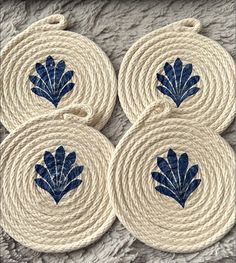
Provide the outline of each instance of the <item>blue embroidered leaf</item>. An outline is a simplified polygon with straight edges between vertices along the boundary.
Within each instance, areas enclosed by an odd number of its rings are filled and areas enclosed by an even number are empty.
[[[160,82],[163,85],[159,85],[158,84],[157,89],[165,95],[169,96],[175,103],[178,108],[184,100],[189,97],[195,94],[199,91],[199,87],[194,87],[199,81],[200,80],[200,76],[192,76],[191,78],[192,70],[192,64],[188,64],[184,66],[180,58],[177,58],[175,61],[173,66],[167,62],[165,63],[164,68],[165,76],[157,73],[157,78]]]
[[[63,163],[65,158],[65,151],[63,146],[59,146],[61,147],[57,148],[55,155],[56,164],[57,168],[57,172],[60,173],[62,168]]]
[[[185,205],[185,203],[188,198],[192,193],[192,192],[196,190],[196,189],[199,185],[201,181],[200,179],[195,179],[197,180],[193,180],[188,187],[183,195],[182,197],[181,195],[180,201],[183,208]]]
[[[175,99],[175,95],[170,92],[170,90],[163,86],[157,86],[158,91],[159,90],[164,94],[168,96],[174,100]]]
[[[77,166],[73,168],[69,173],[67,177],[67,181],[71,181],[73,180],[82,173],[84,167],[82,166]]]
[[[60,83],[61,77],[62,77],[65,70],[65,68],[66,66],[64,61],[62,60],[60,61],[59,61],[56,67],[55,74],[55,83]]]
[[[163,75],[157,73],[157,78],[161,83],[163,86],[157,86],[160,87],[167,89],[171,95],[173,93],[174,95],[174,90],[169,80]]]
[[[152,172],[152,176],[154,180],[155,180],[161,184],[162,184],[168,187],[171,191],[175,192],[175,187],[169,179],[164,175],[158,172]]]
[[[183,87],[183,88],[182,92],[186,92],[187,91],[192,87],[198,82],[199,82],[200,78],[199,76],[192,76],[186,83]]]
[[[190,89],[185,92],[180,99],[180,103],[181,103],[188,97],[195,94],[199,91],[199,88],[195,87],[194,87]]]
[[[188,167],[188,155],[185,153],[184,153],[180,155],[179,160],[179,170],[180,184],[182,185],[185,179],[185,175]]]
[[[51,188],[53,188],[53,184],[54,184],[50,175],[47,169],[43,166],[39,164],[36,164],[35,167],[35,171],[48,183]]]
[[[62,180],[61,176],[62,178],[62,170],[65,157],[65,152],[64,147],[60,146],[61,147],[58,147],[55,153],[56,169],[57,180],[61,181]]]
[[[188,185],[196,175],[198,172],[198,165],[192,165],[194,166],[190,167],[187,173],[185,178],[184,185]]]
[[[179,202],[179,200],[177,200],[178,198],[175,194],[175,193],[170,190],[168,190],[170,189],[162,185],[159,185],[155,187],[156,190],[162,194],[163,194],[165,195],[173,198]]]
[[[56,165],[54,156],[49,152],[47,150],[44,154],[44,161],[48,170],[50,174],[54,174],[55,176],[56,172]]]
[[[51,98],[50,95],[46,92],[47,91],[40,88],[34,87],[36,88],[32,88],[31,91],[37,95],[41,97],[43,97],[52,102],[53,100],[52,96]]]
[[[62,88],[59,94],[60,96],[64,96],[65,94],[73,89],[74,85],[74,83],[69,83],[63,87],[63,90]]]
[[[155,187],[158,192],[174,199],[183,207],[185,206],[185,203],[192,192],[196,190],[199,185],[201,181],[200,179],[194,179],[198,172],[198,165],[194,165],[188,169],[189,163],[189,159],[187,153],[182,153],[178,159],[175,152],[170,148],[167,155],[167,160],[161,157],[157,157],[157,164],[159,168],[162,173],[158,172],[152,172],[152,178],[160,184]]]
[[[63,174],[66,175],[68,174],[72,167],[75,162],[76,158],[76,153],[74,152],[70,152],[72,153],[69,153],[65,159],[63,170]]]
[[[180,87],[183,87],[184,85],[187,81],[191,75],[192,73],[192,68],[193,70],[192,64],[186,64],[184,68],[183,67],[182,75],[181,79],[179,83],[180,83]]]
[[[32,75],[29,76],[29,79],[35,86],[31,89],[33,93],[48,100],[56,107],[57,107],[60,101],[65,94],[71,91],[74,87],[74,83],[70,82],[73,76],[74,72],[70,70],[70,71],[65,72],[65,68],[66,66],[63,60],[60,61],[56,64],[52,56],[48,56],[46,59],[46,67],[40,63],[36,63],[35,69],[39,76],[39,77]]]
[[[34,88],[36,89],[40,89],[47,93],[48,95],[49,91],[46,84],[45,83],[42,79],[37,77],[38,76],[30,75],[29,78],[32,83],[37,87],[41,87],[39,88]]]
[[[167,157],[168,161],[169,164],[173,175],[173,178],[177,184],[175,184],[176,186],[179,185],[180,181],[180,179],[178,173],[178,162],[176,153],[171,149],[169,149]]]
[[[35,181],[36,184],[43,189],[49,193],[53,196],[54,194],[53,190],[51,188],[47,182],[40,178],[36,178]]]
[[[74,72],[73,74],[73,71],[69,71],[65,73],[61,79],[59,84],[59,88],[60,90],[63,89],[64,86],[70,81],[73,76]]]
[[[176,86],[175,77],[175,73],[173,68],[169,63],[165,63],[164,68],[165,73],[171,84],[171,87],[172,85],[174,91],[176,91]]]
[[[55,77],[55,64],[54,59],[50,56],[48,56],[46,60],[46,65],[48,76],[50,83],[50,84],[53,88],[54,85]]]
[[[48,88],[50,87],[50,82],[47,70],[45,66],[40,63],[36,63],[35,69],[39,76]],[[41,88],[40,86],[39,88]]]
[[[172,172],[171,168],[168,163],[164,158],[158,157],[157,160],[157,164],[162,172],[172,183],[176,188],[179,185],[175,182],[177,182],[177,177],[176,179]]]
[[[62,193],[62,196],[69,192],[70,191],[78,187],[82,182],[81,180],[77,179],[75,180],[74,180],[68,184]]]
[[[44,154],[44,160],[46,167],[42,165],[38,164],[35,165],[35,171],[43,178],[36,178],[35,183],[41,188],[48,192],[53,198],[57,204],[65,194],[74,189],[80,185],[82,181],[79,179],[74,179],[82,173],[84,166],[79,166],[75,165],[76,156],[75,152],[71,152],[66,156],[64,147],[61,146],[56,149],[55,156],[50,152],[46,151]]]
[[[181,76],[183,63],[182,62],[179,58],[177,58],[174,64],[174,73],[175,71],[176,79],[177,87],[179,87],[180,80]]]

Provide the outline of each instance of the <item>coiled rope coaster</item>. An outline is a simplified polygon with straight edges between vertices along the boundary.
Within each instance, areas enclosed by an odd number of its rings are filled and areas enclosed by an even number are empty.
[[[32,118],[48,113],[54,112],[72,104],[85,103],[93,107],[95,113],[93,126],[100,129],[106,124],[112,112],[115,103],[117,91],[117,83],[115,73],[112,65],[107,57],[104,53],[95,43],[83,36],[73,32],[65,31],[67,22],[63,15],[52,15],[33,24],[9,42],[7,46],[2,50],[0,55],[1,61],[0,78],[1,76],[0,97],[1,108],[0,119],[9,131],[13,130],[18,126]]]
[[[172,116],[171,109],[167,102],[163,101],[151,105],[131,128],[122,139],[116,149],[109,167],[109,173],[108,188],[112,204],[119,219],[132,234],[146,244],[157,249],[170,252],[188,253],[200,250],[214,243],[223,237],[233,226],[235,222],[235,154],[227,142],[210,128],[199,125],[192,121]]]
[[[0,185],[1,225],[7,233],[20,243],[35,250],[46,252],[63,252],[81,248],[86,246],[97,240],[111,225],[115,218],[110,203],[106,185],[106,179],[109,161],[113,152],[113,146],[103,135],[93,128],[86,125],[93,122],[93,112],[87,106],[77,105],[76,109],[58,110],[57,114],[49,115],[34,119],[17,129],[7,137],[1,146],[0,175]],[[73,114],[73,110],[77,110],[77,115]]]
[[[233,119],[236,111],[235,102],[235,86],[236,78],[234,61],[230,55],[217,43],[199,34],[201,28],[200,21],[190,18],[172,24],[152,32],[146,35],[139,40],[129,49],[124,58],[120,69],[118,81],[118,92],[122,107],[130,121],[134,123],[142,112],[153,102],[158,98],[170,101],[174,107],[173,115],[188,120],[193,120],[211,128],[220,133],[226,129]]]

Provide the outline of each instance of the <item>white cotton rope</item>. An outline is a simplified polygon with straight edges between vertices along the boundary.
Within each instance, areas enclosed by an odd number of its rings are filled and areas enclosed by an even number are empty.
[[[74,108],[63,109],[60,113],[36,118],[18,128],[7,137],[0,147],[1,156],[0,163],[0,216],[0,224],[9,235],[22,244],[35,250],[45,252],[66,252],[84,247],[94,242],[107,231],[115,219],[109,199],[106,183],[108,164],[114,149],[108,139],[95,129],[86,125],[92,120],[93,113],[88,106],[80,105]],[[70,191],[56,204],[51,195],[36,184],[35,179],[40,177],[35,170],[35,164],[45,165],[43,157],[46,150],[54,155],[56,150],[61,144],[64,148],[67,155],[74,151],[76,155],[76,164],[85,166],[79,178],[83,182],[77,188]],[[73,116],[75,109],[78,114]]]
[[[236,172],[235,153],[226,141],[210,128],[180,117],[173,116],[171,108],[166,101],[153,103],[141,116],[121,140],[114,152],[109,168],[108,188],[112,204],[116,214],[124,226],[138,239],[150,246],[167,252],[188,253],[197,251],[209,246],[221,239],[235,225],[235,180]],[[171,148],[179,155],[185,152],[189,157],[189,165],[198,164],[199,168],[196,178],[201,180],[200,184],[187,200],[184,208],[172,198],[158,192],[155,188],[158,184],[151,176],[152,172],[157,170],[157,157],[167,158],[167,152]]]
[[[4,126],[11,132],[24,122],[41,115],[53,112],[73,104],[85,103],[93,107],[95,113],[93,126],[100,130],[106,123],[110,117],[115,103],[117,92],[117,81],[113,67],[108,58],[105,54],[95,43],[83,36],[73,32],[65,31],[67,24],[65,17],[61,15],[53,15],[32,24],[31,26],[11,40],[2,50],[0,55],[1,61],[0,75],[1,79],[0,90],[0,106],[1,108],[0,119]],[[58,82],[54,74],[60,61],[64,61],[65,65],[64,73],[70,71],[74,72],[72,78],[65,83],[74,83],[74,87],[65,94],[60,94],[61,98],[56,108],[50,101],[43,97],[39,96],[32,92],[32,88],[37,87],[38,83],[34,84],[30,81],[29,76],[32,75],[39,77],[39,75],[36,71],[36,63],[39,63],[46,67],[46,59],[51,56],[55,64],[54,72],[49,73],[51,76],[50,82],[47,87],[51,85],[55,90],[54,84]],[[45,74],[42,81],[45,85]],[[49,94],[54,96],[56,94]]]
[[[169,96],[165,95],[158,90],[156,86],[161,85],[157,78],[157,73],[165,75],[164,68],[166,61],[173,66],[177,58],[181,59],[183,65],[192,64],[193,68],[192,76],[197,75],[201,78],[196,86],[200,89],[197,93],[185,99],[179,107],[175,107],[173,111],[174,116],[182,118],[186,120],[193,120],[211,128],[219,133],[223,132],[229,125],[233,119],[236,111],[235,100],[235,88],[236,78],[234,61],[227,51],[216,42],[206,37],[199,34],[201,27],[199,20],[189,18],[172,24],[152,32],[146,35],[133,44],[126,54],[122,62],[118,79],[118,92],[121,105],[130,121],[134,123],[142,112],[153,102],[158,98],[170,101],[174,107],[174,102]]]

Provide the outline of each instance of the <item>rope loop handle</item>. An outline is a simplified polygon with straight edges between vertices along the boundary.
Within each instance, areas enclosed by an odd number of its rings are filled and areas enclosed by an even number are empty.
[[[62,30],[66,29],[67,25],[67,21],[65,17],[64,16],[59,14],[55,14],[35,22],[22,32],[14,38],[0,51],[0,57],[2,62],[6,54],[8,54],[9,50],[10,50],[24,39],[33,33],[40,31],[43,32],[43,31],[58,30]]]
[[[176,22],[172,24],[167,26],[166,28],[173,28],[171,29],[177,30],[181,32],[193,32],[198,33],[200,32],[202,27],[201,23],[198,19],[192,18],[187,18]]]
[[[58,30],[64,30],[67,26],[67,22],[66,18],[62,15],[58,14],[55,14],[42,19],[34,23],[30,26],[28,27],[27,32],[28,30],[30,31],[34,30],[41,31]]]
[[[141,114],[138,122],[141,123],[142,123],[148,120],[149,122],[154,117],[155,119],[158,115],[158,117],[163,118],[170,116],[171,112],[172,112],[172,108],[171,104],[167,101],[159,99],[156,99],[156,101],[152,103],[149,107],[144,110],[142,114]]]
[[[94,113],[93,109],[89,105],[83,104],[72,104],[72,105],[65,107],[54,112],[52,112],[48,114],[44,114],[40,116],[37,120],[41,120],[41,119],[45,120],[46,119],[61,119],[74,121],[73,120],[79,121],[78,120],[82,123],[80,124],[90,125],[93,123],[94,119]]]

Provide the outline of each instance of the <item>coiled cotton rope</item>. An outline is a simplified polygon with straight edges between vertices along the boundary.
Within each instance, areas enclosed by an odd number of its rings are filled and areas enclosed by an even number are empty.
[[[109,168],[108,188],[112,204],[119,219],[134,236],[151,247],[170,252],[188,253],[200,250],[211,245],[223,237],[233,226],[235,222],[235,177],[236,173],[235,166],[235,153],[223,138],[207,127],[201,126],[192,121],[177,117],[173,117],[169,106],[160,102],[149,107],[121,140],[114,153]],[[150,174],[157,169],[157,157],[165,158],[170,147],[179,155],[184,152],[188,154],[190,165],[198,164],[199,170],[197,177],[202,181],[197,189],[191,194],[183,208],[173,199],[156,191],[156,182]]]
[[[6,128],[11,131],[28,120],[46,113],[51,113],[72,104],[85,103],[93,107],[95,114],[93,126],[100,129],[106,124],[112,112],[115,103],[117,91],[117,82],[113,67],[106,55],[95,43],[83,36],[73,32],[65,31],[67,22],[63,15],[52,15],[33,24],[27,29],[11,40],[5,48],[1,52],[1,64],[0,75],[1,79],[0,94],[0,102],[1,108],[0,119]],[[65,61],[65,72],[72,70],[74,73],[71,80],[74,84],[74,88],[63,96],[56,109],[51,102],[42,97],[38,96],[30,90],[35,86],[29,79],[30,74],[38,76],[35,67],[38,62],[44,66],[49,55],[52,57],[57,65],[58,61]]]
[[[168,101],[175,105],[171,98],[158,91],[157,86],[161,85],[157,78],[157,74],[164,74],[164,66],[167,61],[172,67],[176,59],[180,58],[184,65],[191,63],[193,67],[192,75],[197,75],[201,78],[197,85],[200,90],[195,94],[189,97],[181,104],[179,108],[175,107],[173,111],[174,116],[189,120],[193,120],[206,126],[210,127],[220,133],[226,129],[233,119],[236,111],[235,100],[235,85],[236,81],[235,66],[233,59],[219,44],[199,34],[201,27],[200,23],[197,19],[188,18],[152,32],[146,35],[136,42],[127,52],[122,62],[118,79],[118,92],[121,105],[130,121],[134,123],[142,112],[153,102],[158,98]]]
[[[115,218],[110,203],[106,185],[106,180],[109,160],[113,151],[113,146],[103,135],[93,128],[85,124],[91,122],[93,113],[87,106],[78,105],[76,109],[72,108],[62,111],[57,115],[46,116],[34,119],[17,129],[7,137],[1,146],[0,175],[0,197],[1,213],[0,222],[5,231],[16,240],[22,244],[35,250],[46,252],[63,252],[81,248],[86,246],[97,240],[111,225]],[[82,181],[79,187],[70,191],[56,204],[50,194],[36,185],[34,180],[40,176],[35,172],[35,164],[41,164],[45,166],[43,158],[44,152],[49,150],[53,155],[60,144],[64,147],[67,155],[74,151],[76,155],[76,164],[85,166],[79,177]],[[72,114],[74,110],[77,110],[77,116]],[[84,116],[79,119],[79,115]]]

